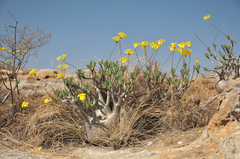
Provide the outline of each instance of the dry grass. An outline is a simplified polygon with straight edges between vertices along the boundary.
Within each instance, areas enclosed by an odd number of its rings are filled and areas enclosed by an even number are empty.
[[[90,143],[95,145],[110,146],[118,149],[122,147],[142,145],[144,140],[157,136],[160,133],[167,133],[174,130],[183,131],[193,128],[207,125],[214,112],[212,109],[204,110],[199,106],[199,102],[205,100],[212,95],[217,94],[214,88],[214,80],[210,79],[204,79],[200,78],[195,81],[184,95],[178,99],[173,99],[164,104],[161,101],[163,90],[158,87],[148,92],[145,91],[146,84],[141,76],[138,80],[138,86],[142,86],[140,90],[133,95],[125,102],[122,108],[119,121],[110,127],[104,136],[94,140],[88,140],[85,135],[84,126],[83,122],[77,111],[68,107],[62,103],[42,104],[44,100],[42,96],[34,96],[30,97],[18,96],[16,103],[18,111],[12,114],[14,115],[9,114],[11,108],[8,100],[4,105],[0,106],[0,140],[0,147],[15,147],[25,149],[40,147],[43,149],[51,151],[56,150],[73,145],[80,145],[84,143]],[[21,109],[21,103],[27,99],[31,106]]]

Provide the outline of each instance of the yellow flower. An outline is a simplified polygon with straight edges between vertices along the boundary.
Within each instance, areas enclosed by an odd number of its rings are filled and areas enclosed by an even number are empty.
[[[15,53],[16,52],[12,52],[13,56]]]
[[[36,75],[37,71],[37,69],[31,69],[33,70],[29,72],[30,77],[32,75]]]
[[[189,41],[185,43],[190,49],[191,46],[191,42]]]
[[[27,107],[29,103],[27,102],[23,102],[22,104],[22,108],[25,107]]]
[[[69,67],[68,66],[67,64],[63,64],[62,66],[63,70],[65,70]]]
[[[170,51],[173,52],[176,50],[176,47],[173,46],[169,46]]]
[[[197,60],[195,60],[196,64],[199,64],[199,61]]]
[[[19,48],[17,51],[16,49],[16,52],[20,52]]]
[[[8,61],[9,61],[9,59],[5,60]]]
[[[66,54],[62,54],[64,55],[58,57],[57,60],[60,61],[64,61],[66,57]]]
[[[81,100],[85,100],[85,95],[87,94],[78,94],[78,96],[80,99]]]
[[[126,51],[123,51],[128,55],[134,54],[132,53],[134,52],[130,49],[126,49]]]
[[[143,46],[141,47],[145,47],[150,43],[148,41],[141,41],[143,42],[139,44]]]
[[[133,44],[134,48],[135,50],[139,44],[140,43],[136,42]]]
[[[121,32],[119,32],[118,35],[119,35],[121,39],[127,37],[127,35],[125,33]]]
[[[21,57],[21,55],[17,54],[18,57]]]
[[[209,13],[208,15],[203,17],[203,20],[209,20],[211,16]]]
[[[36,148],[40,151],[41,151],[41,148],[43,147],[41,147]]]
[[[183,49],[182,54],[185,58],[186,57],[190,55],[191,55],[191,50]]]
[[[49,102],[53,103],[51,102],[53,102],[53,98],[51,96],[48,101]]]
[[[144,56],[147,56],[147,53],[143,53]]]
[[[48,98],[50,99],[46,99],[45,98],[44,103],[52,103],[53,101],[52,97]]]
[[[180,48],[176,50],[179,51],[182,55],[183,51],[183,50],[184,49]]]
[[[150,42],[150,47],[154,50],[156,50],[160,48],[160,45],[156,44],[153,42],[151,44]]]
[[[176,46],[177,43],[171,43],[172,48],[173,47],[177,47]]]
[[[28,51],[26,50],[22,51],[26,54],[28,54]]]
[[[141,41],[143,42],[139,44],[142,45],[143,50],[144,48],[145,54],[146,52],[146,46],[150,43],[147,41]]]
[[[66,54],[63,54],[62,57],[63,62],[64,61],[66,57]]]
[[[61,64],[60,66],[59,64],[57,68],[61,69],[62,70]]]
[[[112,38],[116,43],[118,43],[120,39],[121,38],[117,36]]]
[[[61,61],[62,57],[60,56],[56,59],[59,61]]]
[[[9,50],[6,52],[10,53],[13,51]]]
[[[48,103],[48,99],[46,99],[45,98],[44,103]]]
[[[183,49],[185,47],[185,43],[183,42],[184,43],[178,44],[179,47]]]
[[[150,42],[150,46],[152,49],[156,49],[154,48],[158,45],[153,42],[151,44]]]
[[[56,78],[63,78],[63,73],[61,73],[57,75],[59,76]]]
[[[126,61],[130,60],[126,57],[123,57],[119,60],[121,60],[121,64],[122,62],[123,64],[127,62]]]
[[[156,44],[160,46],[161,46],[164,41],[165,43],[165,40],[163,39],[159,39],[161,40],[156,40]]]

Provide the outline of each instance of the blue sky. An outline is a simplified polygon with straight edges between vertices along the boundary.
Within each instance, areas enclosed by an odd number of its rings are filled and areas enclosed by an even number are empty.
[[[208,22],[203,20],[204,15],[211,14],[210,22],[220,29],[225,22],[225,27],[221,30],[226,34],[230,34],[232,39],[240,42],[240,33],[239,29],[240,23],[240,0],[203,0],[199,1],[195,0],[123,0],[119,1],[115,0],[37,0],[0,0],[0,33],[4,35],[5,31],[4,24],[9,25],[14,25],[15,23],[11,16],[7,12],[7,10],[11,12],[18,22],[18,27],[23,27],[27,25],[31,27],[35,27],[39,26],[45,33],[52,33],[53,37],[49,44],[41,48],[38,54],[38,58],[32,57],[28,62],[27,67],[39,69],[50,68],[56,68],[60,62],[55,59],[62,54],[67,54],[66,61],[80,68],[84,68],[88,61],[108,58],[115,44],[112,37],[117,36],[117,32],[123,32],[127,34],[127,38],[122,39],[122,50],[133,49],[133,43],[145,41],[154,42],[160,39],[166,40],[158,52],[156,58],[162,65],[166,60],[170,53],[169,47],[172,42],[178,43],[191,41],[192,45],[192,52],[196,54],[202,55],[207,51],[203,44],[195,37],[195,32],[207,46],[211,46],[218,31],[211,26]],[[192,54],[191,59],[191,64],[194,64],[194,60],[199,59],[201,66],[212,68],[211,62],[204,57]],[[223,35],[219,34],[216,42],[218,51],[221,44],[229,43]],[[164,67],[166,71],[170,69],[171,65],[171,60],[170,58]],[[176,51],[174,64],[176,64],[181,54]],[[138,54],[142,56],[143,51],[140,45],[138,48]],[[239,46],[235,45],[235,53],[239,54]],[[118,46],[113,54],[116,55],[120,52]],[[113,56],[112,60],[119,59],[121,56]]]

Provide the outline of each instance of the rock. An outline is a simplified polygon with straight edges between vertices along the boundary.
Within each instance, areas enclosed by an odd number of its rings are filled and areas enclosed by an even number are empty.
[[[42,79],[55,78],[59,75],[58,74],[62,72],[61,70],[46,69],[42,69],[38,71],[37,72],[36,77],[41,80]]]
[[[225,97],[220,106],[220,107],[219,111],[215,114],[214,115],[210,121],[207,127],[204,131],[202,135],[195,143],[197,143],[200,145],[206,145],[212,149],[215,153],[213,156],[217,158],[240,158],[240,120],[240,81],[238,81],[234,87],[229,88],[222,92],[222,93]]]

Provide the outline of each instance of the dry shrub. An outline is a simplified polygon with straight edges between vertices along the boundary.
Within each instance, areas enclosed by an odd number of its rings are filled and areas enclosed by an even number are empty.
[[[166,103],[163,103],[162,99],[164,96],[165,90],[167,85],[164,84],[164,88],[159,86],[154,89],[147,92],[145,88],[144,77],[139,76],[137,83],[138,89],[128,100],[124,102],[121,111],[119,120],[110,127],[103,136],[93,140],[87,140],[84,133],[84,124],[77,110],[71,108],[63,104],[51,103],[53,104],[43,104],[43,97],[34,96],[27,101],[33,104],[16,113],[12,118],[8,117],[9,121],[8,125],[2,126],[0,130],[0,138],[4,140],[0,142],[0,149],[2,146],[9,147],[15,147],[28,149],[42,146],[42,149],[55,150],[67,146],[81,144],[84,142],[88,142],[96,145],[109,146],[118,149],[122,147],[142,145],[144,140],[156,136],[159,132],[164,133],[175,130],[186,130],[200,126],[205,126],[211,118],[214,110],[204,110],[199,106],[199,102],[205,100],[212,95],[217,93],[214,88],[215,80],[198,78],[183,96],[174,98]],[[19,98],[18,105],[20,106],[25,97]],[[2,107],[0,113],[4,114]]]
[[[193,82],[189,89],[185,92],[185,94],[177,99],[175,98],[164,107],[168,107],[168,112],[169,110],[168,116],[172,116],[172,118],[167,117],[169,118],[168,119],[168,123],[175,123],[169,125],[174,125],[179,129],[185,131],[195,127],[201,127],[206,126],[212,117],[214,113],[214,105],[213,105],[207,109],[203,109],[200,105],[200,103],[206,100],[211,96],[219,93],[215,90],[215,81],[214,79],[210,79],[198,78],[197,80]],[[171,118],[173,120],[169,121]]]
[[[31,148],[42,147],[42,149],[56,149],[76,144],[82,143],[85,139],[84,130],[82,126],[82,121],[78,114],[75,110],[66,108],[66,106],[52,103],[53,104],[42,104],[38,106],[24,108],[21,113],[17,113],[13,119],[11,124],[6,127],[2,127],[0,131],[0,138],[4,139],[5,142],[0,142],[0,145],[7,147],[23,148],[27,149]],[[43,103],[43,100],[40,102]]]

